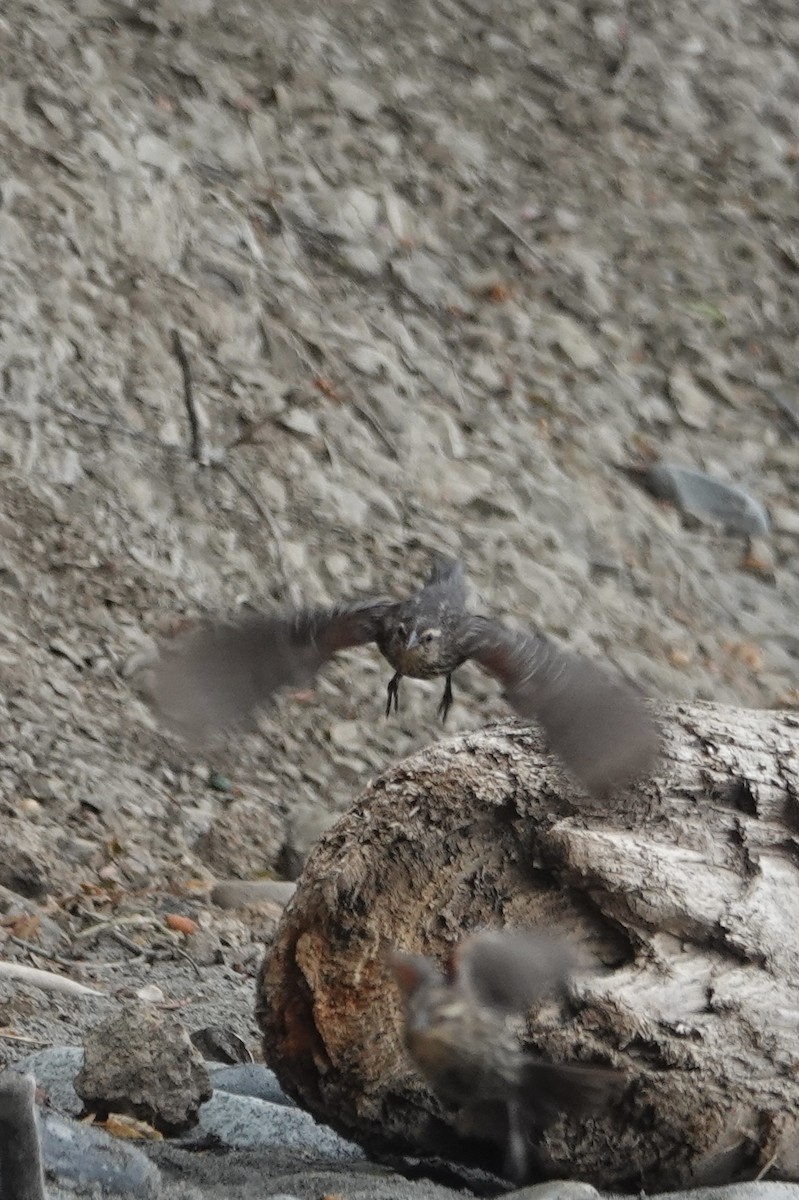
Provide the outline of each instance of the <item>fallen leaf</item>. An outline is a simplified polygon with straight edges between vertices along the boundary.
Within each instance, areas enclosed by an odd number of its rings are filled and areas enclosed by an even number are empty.
[[[181,885],[181,890],[186,893],[191,894],[204,894],[208,892],[213,885],[211,880],[196,877],[184,881]]]
[[[753,573],[769,577],[774,576],[775,570],[773,557],[769,549],[763,545],[753,541],[741,561],[741,567]]]
[[[716,305],[712,303],[704,301],[690,301],[685,303],[685,307],[689,312],[693,312],[700,316],[706,316],[715,323],[721,325],[726,324],[727,318],[724,312]]]
[[[504,303],[514,297],[516,290],[515,286],[502,282],[496,282],[484,287],[479,287],[475,289],[476,294],[487,301],[499,304]]]
[[[90,896],[99,897],[104,895],[104,890],[94,883],[93,882],[84,880],[80,882],[80,889],[83,894]]]
[[[11,918],[7,918],[1,923],[15,936],[27,941],[32,941],[37,938],[41,923],[41,917],[37,914],[22,914]]]
[[[110,1134],[118,1138],[142,1140],[163,1140],[163,1135],[152,1126],[143,1121],[124,1114],[110,1113],[104,1123],[98,1122],[98,1126],[103,1128]]]
[[[730,654],[753,672],[757,673],[763,669],[763,655],[761,650],[756,644],[749,642],[732,643],[729,650]]]
[[[325,377],[318,376],[313,379],[313,386],[328,398],[338,402],[342,402],[342,397],[340,392],[336,388],[332,381]]]
[[[191,918],[175,913],[170,913],[165,916],[165,923],[170,929],[188,936],[198,931],[199,925]]]

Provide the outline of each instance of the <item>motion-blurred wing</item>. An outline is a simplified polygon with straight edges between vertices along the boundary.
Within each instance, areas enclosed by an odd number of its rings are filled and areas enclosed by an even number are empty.
[[[507,1014],[522,1013],[549,994],[564,990],[569,978],[579,965],[578,955],[567,938],[530,930],[484,930],[465,938],[459,945],[454,960],[459,987],[481,1004]]]
[[[521,717],[538,721],[544,730],[551,748],[590,791],[601,793],[624,785],[652,771],[660,744],[657,727],[642,698],[633,688],[585,658],[561,649],[544,636],[516,632],[497,621],[476,617],[471,619],[465,641],[466,654],[499,680],[508,701]]]
[[[599,1111],[619,1096],[628,1079],[623,1071],[605,1067],[571,1064],[554,1064],[537,1061],[530,1056],[525,1065],[519,1094],[521,1103],[534,1120],[546,1124],[562,1113],[579,1116]]]
[[[341,650],[374,642],[383,620],[392,608],[390,601],[374,600],[360,603],[269,615],[253,615],[236,622],[208,622],[163,648],[160,659],[151,670],[144,684],[147,697],[164,720],[190,740],[197,740],[222,729],[248,720],[256,708],[267,706],[281,689],[305,687],[327,660]]]

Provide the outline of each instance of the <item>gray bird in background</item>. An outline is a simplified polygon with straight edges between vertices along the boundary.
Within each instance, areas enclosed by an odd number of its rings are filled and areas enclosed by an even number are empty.
[[[641,696],[626,683],[586,658],[565,651],[543,634],[518,632],[496,620],[469,613],[464,569],[458,561],[438,560],[425,586],[407,600],[372,599],[266,615],[249,615],[236,622],[208,622],[166,647],[146,680],[146,692],[164,719],[191,740],[201,741],[216,730],[246,721],[256,708],[269,704],[281,689],[306,687],[318,670],[339,651],[375,642],[395,672],[388,685],[386,713],[397,710],[402,676],[425,679],[443,676],[446,684],[438,712],[445,720],[453,699],[452,673],[467,660],[472,660],[498,680],[510,705],[521,718],[540,722],[551,748],[588,790],[601,794],[639,778],[651,771],[658,753],[658,730]]]
[[[518,1184],[531,1180],[537,1162],[532,1139],[562,1113],[578,1116],[596,1112],[620,1094],[625,1076],[612,1068],[570,1064],[555,1064],[539,1060],[522,1048],[517,1031],[518,1019],[533,1005],[554,994],[563,993],[580,962],[566,938],[530,931],[481,931],[459,943],[448,979],[433,959],[392,949],[387,956],[404,1003],[405,1045],[414,1065],[452,1116],[453,1126],[461,1135],[495,1141],[504,1147],[503,1175]]]
[[[8,1070],[0,1073],[0,1197],[4,1200],[46,1200],[43,1175],[41,1151],[35,1111],[35,1082],[32,1076],[18,1074]]]

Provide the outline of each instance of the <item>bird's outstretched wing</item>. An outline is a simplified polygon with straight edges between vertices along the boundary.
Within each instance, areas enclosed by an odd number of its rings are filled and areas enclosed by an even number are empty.
[[[524,1012],[533,1004],[553,993],[564,991],[569,979],[580,964],[576,949],[565,937],[540,931],[519,930],[482,930],[461,940],[454,957],[454,964],[459,987],[480,1004],[507,1015]]]
[[[142,681],[144,693],[164,721],[193,742],[230,726],[246,722],[257,708],[267,706],[281,689],[305,687],[326,661],[341,650],[373,642],[394,605],[386,600],[370,600],[361,602],[268,615],[252,615],[235,622],[207,622],[162,648],[161,655]]]
[[[659,749],[659,731],[642,697],[633,688],[587,659],[563,650],[543,635],[522,633],[488,618],[472,617],[468,622],[464,637],[464,652],[501,683],[507,700],[521,717],[539,721],[553,750],[588,790],[600,794],[628,783],[652,771]]]

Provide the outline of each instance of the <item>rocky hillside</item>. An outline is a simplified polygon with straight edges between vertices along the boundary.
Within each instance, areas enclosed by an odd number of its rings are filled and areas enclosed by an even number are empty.
[[[343,656],[310,692],[286,698],[255,736],[230,741],[198,760],[163,737],[134,694],[129,677],[154,638],[197,611],[410,587],[435,549],[464,556],[481,604],[608,659],[654,694],[759,706],[796,704],[799,433],[795,407],[799,249],[794,236],[799,148],[799,26],[791,3],[527,0],[365,0],[286,4],[264,0],[7,0],[0,15],[0,671],[0,883],[29,898],[82,896],[100,912],[137,888],[196,886],[206,877],[295,872],[310,841],[373,772],[436,736],[437,685],[408,684],[399,720],[382,717],[387,668],[374,652]],[[661,459],[693,466],[741,487],[770,510],[774,532],[752,546],[650,497],[623,468]],[[492,685],[469,667],[461,672],[451,727],[474,727],[504,711]]]

